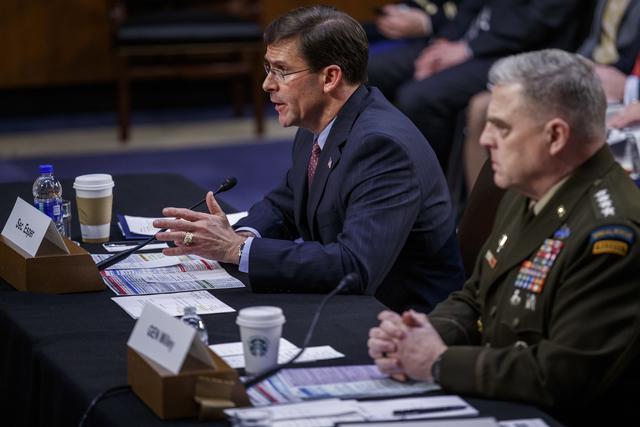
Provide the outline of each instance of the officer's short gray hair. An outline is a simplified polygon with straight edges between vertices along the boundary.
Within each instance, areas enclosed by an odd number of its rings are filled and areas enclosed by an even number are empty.
[[[605,126],[606,100],[601,83],[594,71],[593,65],[581,56],[556,49],[548,49],[519,54],[504,58],[496,62],[489,71],[489,85],[520,84],[527,106],[535,113],[546,119],[552,114],[568,122],[575,137],[590,140],[603,138]]]

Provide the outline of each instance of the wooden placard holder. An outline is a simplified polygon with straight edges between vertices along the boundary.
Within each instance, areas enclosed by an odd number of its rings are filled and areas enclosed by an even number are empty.
[[[174,374],[128,346],[127,355],[128,364],[127,372],[128,382],[137,396],[147,404],[160,419],[172,419],[192,417],[199,415],[200,407],[195,398],[197,382],[203,377],[220,380],[232,385],[231,387],[220,384],[217,391],[215,383],[211,382],[209,386],[209,397],[216,397],[221,400],[230,400],[230,406],[239,407],[251,406],[244,387],[240,382],[237,372],[215,353],[207,348],[215,365],[215,369],[194,357],[188,355],[179,373]],[[224,414],[221,410],[217,412],[217,417],[223,418]]]
[[[64,253],[52,243],[46,239],[43,240],[36,256],[32,256],[4,237],[0,235],[0,276],[19,291],[47,293],[65,293],[98,291],[106,289],[95,263],[88,252],[68,239],[62,238],[70,254]]]

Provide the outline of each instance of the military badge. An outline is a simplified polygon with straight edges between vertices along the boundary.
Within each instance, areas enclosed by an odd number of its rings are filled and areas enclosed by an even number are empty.
[[[499,253],[505,246],[507,242],[508,238],[509,237],[505,234],[503,234],[498,241],[498,246],[496,250],[497,253]]]
[[[590,242],[592,246],[592,254],[596,255],[605,254],[610,254],[622,256],[626,256],[629,250],[629,247],[635,242],[635,233],[630,227],[619,225],[608,225],[597,228],[590,233]]]
[[[526,296],[525,305],[525,309],[532,310],[530,311],[535,311],[536,307],[536,301],[537,299],[536,294],[531,293]]]
[[[520,290],[518,289],[516,289],[512,295],[510,299],[510,301],[511,305],[516,306],[520,304],[522,300],[521,296],[520,295]]]
[[[564,224],[554,233],[553,238],[563,240],[567,238],[571,235],[571,231],[569,227],[565,224]]]
[[[607,189],[603,188],[594,193],[594,197],[600,211],[600,214],[605,218],[611,216],[615,216],[616,212],[610,195]]]
[[[558,239],[546,239],[543,243],[532,260],[526,260],[522,263],[517,275],[514,287],[522,289],[538,294],[542,292],[546,278],[560,252],[564,245],[563,241]]]

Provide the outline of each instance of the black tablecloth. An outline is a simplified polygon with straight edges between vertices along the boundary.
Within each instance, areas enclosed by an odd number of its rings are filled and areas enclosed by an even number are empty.
[[[16,292],[6,282],[0,281],[0,424],[10,426],[75,426],[92,398],[108,388],[126,384],[126,343],[135,321],[109,299],[115,295],[110,291],[61,295],[52,295]],[[373,298],[366,296],[338,295],[326,306],[310,345],[330,345],[348,356],[342,359],[314,363],[310,365],[355,364],[372,363],[366,352],[367,330],[377,323],[376,315],[384,307]],[[187,206],[202,198],[204,191],[180,175],[160,175],[115,176],[114,210],[133,215],[159,216],[162,206]],[[276,305],[282,307],[286,318],[283,336],[297,345],[301,345],[314,311],[323,296],[312,294],[254,294],[248,289],[225,289],[212,291],[215,296],[236,309],[257,305]],[[130,391],[103,400],[95,408],[86,425],[123,426],[164,426],[201,425],[195,420],[161,421]],[[558,424],[531,406],[478,399],[466,399],[484,415],[493,415],[500,419],[542,417],[552,426]],[[235,320],[236,312],[203,316],[212,344],[239,341],[239,333]],[[31,183],[0,184],[0,226],[5,223],[17,195],[30,202]],[[75,198],[70,181],[63,183],[66,198]],[[79,239],[79,229],[75,217],[72,228],[72,238]],[[112,226],[112,240],[120,239],[118,230]],[[93,245],[88,250],[101,250],[100,245]]]

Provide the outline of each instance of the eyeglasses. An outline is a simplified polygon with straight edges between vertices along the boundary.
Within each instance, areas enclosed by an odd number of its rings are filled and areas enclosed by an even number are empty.
[[[266,75],[272,74],[276,80],[276,81],[280,82],[284,82],[287,76],[311,70],[313,68],[308,68],[296,71],[286,72],[280,69],[274,68],[267,64],[264,64],[264,68]]]

